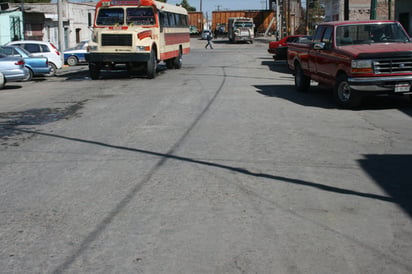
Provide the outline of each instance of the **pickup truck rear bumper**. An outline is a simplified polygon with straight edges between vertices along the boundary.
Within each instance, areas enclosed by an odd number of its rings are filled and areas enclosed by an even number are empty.
[[[379,77],[349,77],[348,82],[351,89],[362,92],[383,93],[389,93],[393,92],[398,93],[408,93],[412,94],[412,75],[410,76],[401,76]]]

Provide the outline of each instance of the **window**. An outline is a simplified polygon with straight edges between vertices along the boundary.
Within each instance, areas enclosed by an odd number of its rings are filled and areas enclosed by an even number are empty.
[[[152,25],[155,23],[154,12],[153,14],[153,10],[150,6],[150,8],[128,8],[126,12],[126,24],[143,25]]]
[[[37,44],[24,44],[24,48],[31,53],[36,53],[41,52],[40,46]]]
[[[96,21],[97,26],[98,25],[110,25],[121,24],[121,26],[124,22],[124,10],[121,8],[101,8],[99,11]]]
[[[328,45],[331,45],[333,37],[332,35],[333,31],[333,28],[331,27],[327,27],[322,38],[322,42],[323,42]]]

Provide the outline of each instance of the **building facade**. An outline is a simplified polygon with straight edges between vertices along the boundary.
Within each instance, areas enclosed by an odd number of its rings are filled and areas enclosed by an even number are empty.
[[[13,40],[20,40],[23,36],[23,16],[20,10],[21,9],[11,8],[7,4],[2,4],[0,11],[0,46]]]
[[[411,0],[396,0],[395,7],[395,18],[400,22],[411,37],[412,37],[412,5]]]
[[[23,36],[25,40],[32,40],[49,41],[56,45],[59,45],[58,24],[59,19],[58,16],[57,3],[25,3],[24,5],[23,22],[24,20],[23,29],[24,29]],[[62,44],[64,48],[59,50],[62,50],[72,47],[81,41],[90,39],[92,32],[92,24],[94,16],[96,2],[84,2],[80,3],[76,2],[70,2],[66,0],[62,0],[62,9],[63,33],[64,40]],[[16,8],[20,8],[20,4],[10,4]],[[1,24],[1,29],[4,27]]]
[[[325,8],[325,21],[332,21],[355,20],[370,20],[371,12],[371,0],[324,0]],[[376,0],[376,19],[381,20],[395,20],[395,0]],[[406,0],[405,2],[409,2],[410,6],[410,0]]]

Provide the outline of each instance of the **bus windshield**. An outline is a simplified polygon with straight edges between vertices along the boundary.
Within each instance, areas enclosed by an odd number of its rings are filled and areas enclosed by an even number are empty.
[[[102,8],[99,10],[96,22],[97,25],[103,25],[107,26],[114,25],[121,25],[125,24],[130,25],[155,25],[155,19],[153,9],[152,7],[144,7],[140,8],[134,7],[130,7],[126,9],[126,22],[124,22],[125,14],[124,16],[125,10],[122,8]]]
[[[100,8],[98,14],[96,21],[96,24],[99,25],[108,25],[108,26],[117,24],[122,25],[124,22],[124,10],[121,8]]]
[[[147,7],[143,8],[127,8],[126,23],[126,24],[143,25],[153,25],[155,22],[154,13],[152,8],[150,7]]]

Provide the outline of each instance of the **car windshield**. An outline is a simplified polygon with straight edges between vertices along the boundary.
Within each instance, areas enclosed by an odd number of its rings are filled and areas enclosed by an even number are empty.
[[[395,23],[381,23],[377,24],[370,23],[366,24],[362,24],[350,25],[338,26],[336,30],[336,46],[354,45],[365,44],[380,43],[403,42],[410,42],[410,40],[399,24]]]
[[[23,49],[19,47],[10,46],[6,46],[4,47],[0,47],[0,53],[5,55],[8,56],[13,56],[24,57],[24,58],[28,57],[32,57],[32,55],[30,53]]]

